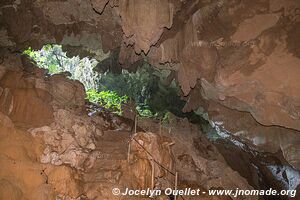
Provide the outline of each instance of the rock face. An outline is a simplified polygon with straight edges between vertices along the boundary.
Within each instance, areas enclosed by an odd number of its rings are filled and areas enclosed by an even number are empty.
[[[172,0],[164,1],[150,0],[146,2],[135,0],[126,0],[118,1],[112,0],[74,1],[70,0],[61,2],[55,1],[39,1],[34,3],[23,0],[16,2],[5,1],[1,3],[1,26],[3,54],[7,48],[21,50],[28,46],[38,47],[48,42],[60,43],[73,52],[93,55],[100,59],[105,58],[104,52],[121,47],[120,60],[123,64],[128,62],[132,64],[138,60],[132,53],[125,56],[124,51],[146,55],[154,66],[172,69],[177,72],[177,80],[182,89],[183,96],[190,96],[197,83],[203,89],[202,96],[205,100],[218,102],[227,108],[234,109],[251,113],[255,120],[264,125],[274,125],[299,130],[299,86],[298,82],[299,50],[298,46],[299,18],[297,12],[299,8],[299,2],[295,0],[283,1],[258,0],[249,2],[229,0],[207,1],[180,1]]]
[[[129,162],[133,171],[132,176],[140,180],[137,185],[131,186],[136,189],[142,189],[151,188],[152,181],[151,178],[152,172],[154,173],[154,177],[165,177],[172,180],[175,178],[169,173],[174,173],[175,167],[174,163],[173,156],[170,145],[173,142],[168,138],[164,138],[157,134],[149,132],[139,132],[132,136],[130,143],[130,151]],[[164,187],[160,189],[164,189],[168,187],[172,187],[172,184],[164,185],[158,181],[156,183],[157,186],[159,184]],[[144,174],[142,175],[136,172],[143,172]],[[159,163],[160,165],[156,164]],[[164,168],[160,167],[163,166]]]
[[[146,54],[153,65],[157,67],[169,68],[177,72],[177,80],[182,89],[183,96],[190,96],[198,83],[202,89],[202,98],[219,103],[228,108],[251,113],[255,120],[264,125],[274,125],[299,130],[299,86],[298,82],[299,50],[298,46],[299,40],[299,16],[296,12],[299,8],[299,2],[295,0],[289,0],[287,4],[284,0],[271,1],[267,0],[263,1],[258,0],[249,2],[229,0],[209,1],[179,1],[173,0],[163,1],[151,0],[144,2],[133,0],[115,1],[111,0],[75,1],[70,0],[61,2],[55,1],[39,1],[34,3],[23,0],[16,2],[5,1],[1,3],[1,46],[4,47],[2,54],[8,49],[21,50],[28,46],[39,47],[47,42],[61,43],[72,52],[84,55],[91,54],[100,59],[105,58],[104,52],[121,47],[120,59],[121,63],[135,63],[138,59],[131,53],[124,57],[126,51]],[[57,93],[62,88],[55,88]]]
[[[173,21],[173,17],[175,13],[175,1],[170,0],[164,1],[165,0],[156,1],[152,1],[154,0],[144,2],[137,0],[127,0],[123,1],[120,1],[119,8],[120,16],[122,20],[122,28],[124,32],[124,38],[127,45],[133,45],[137,53],[143,52],[147,53],[152,45],[155,45],[161,36],[165,28],[171,28]]]
[[[1,165],[0,174],[1,179],[0,190],[0,199],[12,199],[16,200],[25,199],[55,199],[56,195],[61,193],[67,196],[68,195],[73,197],[80,196],[81,192],[81,189],[76,177],[74,170],[68,167],[60,166],[46,165],[39,162],[39,157],[43,148],[42,141],[36,138],[34,138],[26,132],[13,128],[4,127],[1,123],[0,132],[1,142],[0,146],[1,150],[1,157],[0,161]]]
[[[258,150],[264,152],[272,152],[270,153],[282,152],[284,157],[294,168],[299,169],[299,150],[298,152],[300,141],[298,131],[290,130],[280,127],[268,127],[262,126],[255,121],[249,113],[245,113],[232,110],[227,108],[227,109],[216,103],[210,103],[207,109],[212,121],[217,122],[222,122],[220,129],[229,131],[233,136],[238,138],[245,142],[249,145]]]
[[[51,122],[53,118],[53,109],[49,104],[52,99],[51,95],[45,90],[39,88],[36,84],[39,81],[38,77],[36,83],[34,79],[27,77],[23,77],[27,74],[18,71],[6,70],[1,80],[1,87],[3,91],[0,98],[1,106],[1,112],[6,115],[9,116],[12,121],[17,124],[29,127],[34,126],[40,126]]]
[[[97,112],[89,116],[83,103],[83,92],[76,92],[81,85],[62,76],[42,76],[40,70],[33,68],[31,74],[20,69],[13,70],[5,68],[6,72],[1,81],[1,88],[7,88],[16,92],[11,96],[15,99],[15,94],[22,96],[37,94],[29,92],[25,93],[19,92],[24,90],[41,92],[39,98],[47,97],[48,101],[39,101],[45,106],[51,108],[50,118],[43,118],[45,113],[38,118],[38,124],[32,117],[32,123],[28,123],[23,116],[24,112],[29,113],[21,106],[15,106],[15,101],[2,105],[0,132],[0,166],[0,197],[12,199],[66,199],[70,200],[91,199],[128,199],[127,196],[114,196],[111,192],[113,188],[146,189],[152,187],[163,190],[173,186],[175,179],[175,173],[179,172],[178,188],[191,187],[207,190],[215,187],[227,189],[239,188],[252,189],[244,178],[230,168],[214,146],[204,138],[195,126],[184,120],[178,120],[164,126],[158,134],[159,123],[155,123],[152,132],[143,131],[134,134],[130,131],[131,127],[122,124],[127,122],[116,116]],[[223,200],[230,197],[201,195],[203,199]],[[12,103],[14,115],[10,115],[9,108]],[[165,195],[154,199],[169,199]],[[35,104],[35,109],[40,109],[44,112],[43,108]],[[69,99],[66,93],[70,94],[77,93]],[[62,88],[59,92],[53,92],[57,87]],[[245,199],[258,199],[252,196]],[[151,199],[146,196],[141,199]],[[192,196],[184,199],[194,199]],[[32,112],[38,112],[32,108]],[[241,196],[236,199],[245,198]],[[168,131],[172,127],[172,132]]]
[[[228,63],[224,63],[224,68],[219,70],[215,86],[210,85],[203,79],[201,84],[203,89],[204,96],[209,99],[213,99],[230,108],[250,112],[257,121],[265,125],[276,125],[299,130],[299,114],[297,109],[299,100],[298,91],[300,86],[297,82],[298,78],[297,73],[298,67],[300,63],[300,59],[286,48],[288,46],[285,40],[287,32],[283,32],[275,34],[270,31],[268,31],[258,36],[256,42],[250,49],[249,60],[247,61],[248,65],[244,63],[240,65],[240,69],[230,73]],[[269,42],[270,39],[277,42],[273,44]],[[244,62],[242,57],[239,62]],[[235,54],[241,54],[242,50]],[[219,99],[221,95],[223,98]]]
[[[300,3],[296,0],[255,0],[251,1],[221,0],[190,1],[184,0],[149,0],[145,1],[135,0],[70,0],[62,1],[50,0],[31,1],[25,0],[13,1],[0,2],[0,100],[1,122],[11,127],[15,125],[25,128],[34,128],[47,125],[52,130],[57,128],[64,129],[61,125],[53,125],[53,115],[60,109],[68,111],[67,107],[80,107],[84,104],[83,87],[79,84],[59,76],[43,77],[43,72],[28,70],[26,72],[15,70],[28,64],[16,54],[29,47],[38,48],[47,43],[62,44],[70,55],[93,56],[100,60],[107,58],[110,51],[120,48],[119,61],[125,69],[135,68],[139,60],[145,58],[155,67],[173,70],[177,84],[183,89],[181,95],[187,102],[184,111],[199,111],[202,107],[209,115],[209,120],[223,122],[224,129],[229,130],[235,135],[250,142],[259,150],[272,152],[281,150],[286,160],[295,168],[299,169],[300,94],[299,73],[300,57],[299,48],[300,22],[299,13]],[[71,134],[90,137],[88,129],[81,124],[74,123],[68,130],[78,145],[88,149],[88,145],[93,143],[89,140],[77,138]],[[27,74],[34,73],[37,78],[33,78]],[[53,157],[60,157],[54,153]],[[12,184],[9,188],[15,188]]]
[[[176,165],[172,168],[178,172],[180,182],[183,187],[201,188],[203,190],[208,190],[212,188],[221,188],[225,189],[234,188],[246,188],[250,189],[252,188],[248,183],[246,179],[240,177],[238,173],[227,167],[227,165],[224,159],[217,149],[212,143],[208,141],[204,135],[199,133],[198,127],[190,123],[189,123],[187,119],[180,119],[176,117],[171,117],[169,123],[164,124],[161,126],[157,122],[150,120],[140,120],[139,125],[145,129],[151,131],[160,132],[163,137],[171,137],[171,141],[165,142],[172,150],[174,163]],[[253,196],[240,197],[241,198],[257,199]]]

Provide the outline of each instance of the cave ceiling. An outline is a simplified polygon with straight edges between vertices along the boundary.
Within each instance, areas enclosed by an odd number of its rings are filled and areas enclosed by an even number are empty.
[[[0,2],[0,55],[3,63],[10,53],[19,53],[30,46],[39,50],[44,44],[51,43],[62,44],[70,55],[94,56],[99,60],[106,58],[112,51],[119,48],[119,61],[125,68],[145,57],[152,66],[171,70],[177,73],[175,78],[182,91],[182,96],[187,100],[186,111],[196,110],[199,106],[204,106],[202,100],[216,103],[232,110],[250,113],[255,120],[263,125],[269,126],[273,125],[296,130],[300,130],[300,52],[299,47],[300,41],[300,1],[294,0],[186,0],[33,0],[9,0]]]

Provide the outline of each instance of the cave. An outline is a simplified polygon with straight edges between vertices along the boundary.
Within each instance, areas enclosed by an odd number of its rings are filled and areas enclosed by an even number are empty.
[[[8,0],[0,2],[0,200],[148,200],[285,200],[300,199],[300,1],[295,0],[48,0]]]

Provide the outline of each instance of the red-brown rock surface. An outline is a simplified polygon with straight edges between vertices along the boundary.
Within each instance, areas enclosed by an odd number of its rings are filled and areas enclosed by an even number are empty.
[[[176,81],[182,90],[182,95],[187,102],[184,111],[198,111],[201,105],[209,115],[210,120],[223,122],[224,128],[241,138],[248,139],[261,150],[273,152],[281,149],[286,160],[299,170],[300,90],[300,55],[299,51],[300,19],[299,14],[300,4],[298,0],[215,0],[196,1],[178,0],[84,0],[48,1],[11,0],[0,2],[0,99],[1,123],[12,127],[16,124],[27,128],[50,124],[53,119],[53,108],[49,106],[49,101],[63,109],[70,104],[79,107],[84,103],[82,86],[78,83],[58,77],[43,78],[40,73],[32,72],[38,77],[33,79],[28,75],[32,69],[26,72],[14,71],[23,65],[17,54],[29,47],[38,48],[47,43],[60,43],[68,50],[70,55],[92,55],[101,61],[112,49],[121,48],[119,59],[126,69],[144,57],[155,67],[170,69],[176,74]],[[84,132],[82,127],[78,125],[73,128]],[[82,146],[91,142],[79,141]],[[2,65],[11,69],[2,70]],[[246,134],[238,134],[241,130]],[[8,190],[16,186],[10,185]]]
[[[229,167],[214,146],[200,133],[196,127],[185,120],[178,119],[164,127],[160,133],[142,132],[134,134],[129,131],[130,127],[123,124],[127,122],[113,115],[107,116],[102,113],[95,113],[91,116],[87,115],[82,102],[84,93],[78,92],[69,99],[68,95],[80,90],[81,86],[78,82],[69,80],[62,75],[43,76],[43,70],[31,68],[31,73],[18,69],[13,70],[3,66],[5,73],[1,80],[1,88],[14,89],[16,95],[40,98],[47,96],[48,101],[35,101],[35,106],[29,103],[18,105],[15,100],[1,106],[3,112],[0,116],[0,181],[0,198],[17,200],[26,199],[40,200],[45,199],[66,199],[70,200],[91,199],[108,200],[129,199],[125,196],[115,196],[110,192],[114,188],[148,189],[152,183],[160,189],[173,187],[174,175],[177,170],[180,174],[178,187],[192,187],[208,190],[214,187],[229,189],[238,187],[252,189],[245,179]],[[202,199],[212,200],[230,199],[230,197],[223,197],[203,195]],[[51,108],[51,113],[46,113],[43,106]],[[59,93],[51,91],[58,86],[60,87]],[[26,117],[28,113],[32,115],[30,123]],[[156,122],[152,128],[157,128],[160,124]],[[166,195],[155,199],[167,199]],[[154,169],[154,180],[150,177]],[[184,199],[196,199],[191,196]],[[42,96],[35,97],[36,92]],[[10,106],[14,114],[10,114]],[[257,199],[256,197],[246,198],[247,199]],[[152,165],[153,159],[155,160],[154,167]],[[36,91],[35,93],[22,91]],[[28,104],[34,108],[30,110]],[[12,94],[13,99],[18,98]],[[145,197],[141,199],[151,199]]]
[[[208,100],[216,101],[229,108],[249,112],[260,123],[264,125],[274,125],[299,130],[299,88],[298,79],[299,53],[297,44],[299,43],[299,2],[295,0],[289,0],[287,4],[284,0],[244,1],[225,0],[213,1],[162,1],[150,0],[145,2],[133,0],[112,1],[100,0],[74,2],[70,0],[66,1],[45,1],[31,2],[22,0],[14,3],[9,1],[1,3],[1,46],[15,50],[23,49],[29,46],[38,47],[48,42],[61,43],[71,51],[95,55],[100,59],[105,57],[104,52],[122,45],[120,57],[121,63],[129,62],[133,63],[140,59],[125,53],[133,48],[125,48],[124,44],[132,46],[136,53],[148,54],[149,60],[154,66],[172,69],[177,72],[177,80],[182,89],[184,96],[188,96],[199,81],[203,89],[202,97]]]

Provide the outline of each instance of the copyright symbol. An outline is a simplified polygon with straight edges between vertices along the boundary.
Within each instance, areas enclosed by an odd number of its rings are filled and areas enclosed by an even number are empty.
[[[120,189],[116,188],[115,188],[113,189],[112,190],[112,194],[115,195],[120,195]]]

